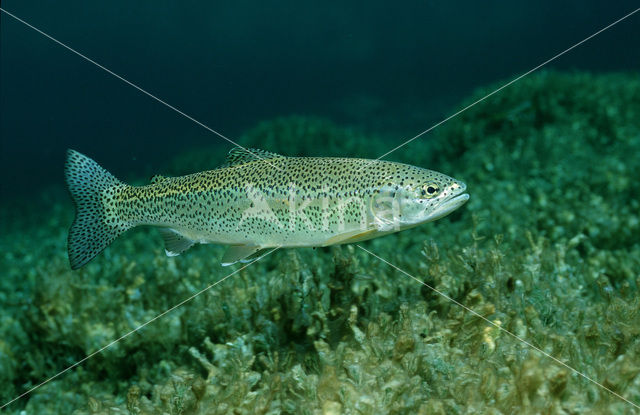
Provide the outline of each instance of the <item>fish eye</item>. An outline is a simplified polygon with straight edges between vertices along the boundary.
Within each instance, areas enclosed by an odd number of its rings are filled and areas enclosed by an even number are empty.
[[[423,186],[421,192],[422,196],[429,198],[433,197],[438,194],[439,190],[439,188],[437,184],[433,183],[429,183],[429,184]]]

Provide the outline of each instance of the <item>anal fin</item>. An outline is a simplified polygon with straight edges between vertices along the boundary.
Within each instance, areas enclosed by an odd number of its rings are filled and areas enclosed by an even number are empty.
[[[195,244],[195,241],[185,237],[172,228],[159,228],[160,233],[164,241],[165,245],[165,252],[167,256],[177,256],[185,251]]]

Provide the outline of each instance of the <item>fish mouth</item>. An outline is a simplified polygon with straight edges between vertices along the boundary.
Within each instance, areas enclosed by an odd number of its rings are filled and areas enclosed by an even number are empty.
[[[467,202],[470,197],[470,195],[466,193],[460,193],[456,195],[453,195],[443,201],[438,205],[436,209],[427,216],[426,221],[433,221],[441,218],[447,215],[456,210],[465,203]]]

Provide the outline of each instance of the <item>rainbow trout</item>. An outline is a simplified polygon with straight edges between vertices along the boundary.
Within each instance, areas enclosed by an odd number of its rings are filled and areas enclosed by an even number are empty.
[[[68,251],[71,269],[80,268],[102,251],[121,234],[132,227],[147,225],[158,227],[164,240],[166,255],[179,255],[196,243],[213,243],[230,245],[222,259],[222,266],[252,260],[262,249],[276,247],[318,247],[362,241],[409,228],[438,219],[457,209],[469,199],[465,184],[438,172],[395,162],[350,158],[288,157],[261,150],[234,148],[228,155],[226,164],[218,169],[177,177],[154,176],[147,186],[130,186],[117,179],[91,159],[73,150],[68,151],[65,168],[66,182],[76,206],[76,216],[68,235]]]

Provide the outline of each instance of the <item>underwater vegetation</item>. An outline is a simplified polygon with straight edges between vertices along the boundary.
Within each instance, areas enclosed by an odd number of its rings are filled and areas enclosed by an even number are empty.
[[[632,414],[635,408],[353,245],[319,249],[278,250],[127,337],[7,408],[11,413],[50,414],[382,414],[550,413]],[[464,208],[434,223],[363,243],[363,247],[631,401],[640,404],[640,186],[640,78],[635,74],[540,73],[525,78],[387,158],[452,174],[467,183],[471,199]],[[179,257],[166,258],[160,236],[151,229],[139,229],[120,239],[81,271],[71,272],[66,257],[66,235],[74,210],[62,190],[54,190],[19,214],[7,207],[0,208],[0,265],[4,275],[0,282],[0,397],[4,403],[228,275],[229,269],[218,266],[223,246],[197,246]],[[285,155],[377,157],[399,143],[335,125],[326,120],[294,116],[265,121],[241,136],[240,144],[277,151]],[[161,173],[180,174],[212,168],[223,162],[225,152],[216,147],[184,152]],[[489,86],[468,99],[470,103],[493,89]]]

